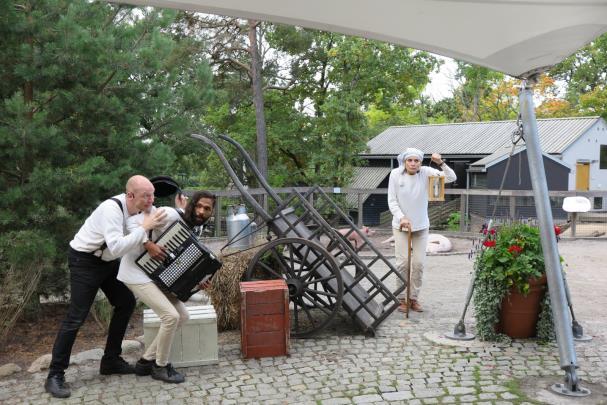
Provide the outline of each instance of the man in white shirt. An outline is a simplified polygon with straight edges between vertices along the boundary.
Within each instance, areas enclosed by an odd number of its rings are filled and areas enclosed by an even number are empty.
[[[157,335],[146,349],[142,357],[135,365],[135,374],[142,376],[150,375],[155,379],[170,383],[181,383],[185,381],[184,376],[175,370],[169,362],[172,341],[177,330],[181,326],[188,320],[189,316],[186,305],[171,294],[165,294],[150,278],[145,272],[136,265],[136,260],[144,251],[144,247],[142,246],[128,252],[121,260],[117,278],[125,284],[134,294],[140,300],[155,312],[160,320],[160,326]],[[165,224],[155,228],[152,234],[152,239],[156,239],[172,224],[181,219],[180,213],[175,208],[165,207],[158,209],[152,206],[151,213],[162,210],[167,214]],[[127,232],[137,231],[144,220],[144,213],[128,218],[127,225]],[[205,289],[210,285],[210,281],[199,284],[199,289]]]
[[[139,175],[130,178],[126,185],[126,193],[118,195],[101,203],[87,219],[70,243],[68,255],[68,266],[70,270],[70,285],[71,297],[68,312],[59,329],[53,348],[49,373],[45,383],[45,390],[55,397],[66,398],[72,395],[65,381],[64,375],[69,363],[72,348],[79,329],[87,317],[99,288],[103,291],[114,309],[110,323],[104,355],[100,364],[100,374],[133,374],[135,369],[120,357],[122,341],[131,315],[135,306],[135,298],[129,289],[122,283],[116,279],[120,257],[148,241],[148,231],[162,223],[167,215],[162,211],[158,211],[151,215],[146,215],[140,227],[126,235],[126,220],[130,216],[149,211],[154,203],[154,187],[148,179]]]
[[[405,312],[408,304],[411,310],[419,312],[423,311],[418,299],[422,283],[425,255],[430,223],[428,216],[428,176],[444,176],[446,184],[456,180],[456,176],[453,170],[446,165],[438,153],[433,153],[430,160],[436,164],[443,170],[439,170],[426,166],[421,166],[423,159],[423,153],[417,148],[408,148],[398,156],[399,167],[391,171],[389,179],[388,192],[388,204],[393,217],[392,224],[395,246],[396,267],[402,272],[406,281],[409,270],[408,265],[408,229],[412,232],[412,263],[410,291],[410,302],[406,303],[406,296],[402,293],[398,298],[402,301],[398,311]]]

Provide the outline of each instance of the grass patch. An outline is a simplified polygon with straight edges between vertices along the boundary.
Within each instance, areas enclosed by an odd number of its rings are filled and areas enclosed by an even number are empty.
[[[518,380],[513,379],[507,381],[502,385],[507,389],[509,393],[517,396],[517,398],[507,400],[515,404],[529,403],[538,405],[542,405],[544,403],[529,398],[521,389],[520,384]]]

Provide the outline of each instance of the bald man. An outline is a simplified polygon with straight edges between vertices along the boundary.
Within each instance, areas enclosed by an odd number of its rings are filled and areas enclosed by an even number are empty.
[[[45,390],[54,397],[67,398],[71,393],[65,381],[64,373],[68,366],[73,345],[78,331],[88,314],[99,289],[103,291],[110,303],[114,308],[109,327],[105,350],[100,365],[100,373],[105,375],[114,374],[134,374],[134,367],[128,364],[121,356],[121,346],[128,323],[135,306],[135,298],[129,289],[116,278],[118,272],[120,258],[132,249],[137,249],[148,242],[148,231],[164,223],[166,213],[160,209],[150,214],[154,199],[154,186],[145,176],[135,175],[128,180],[125,193],[113,197],[101,203],[86,220],[69,245],[68,261],[71,297],[68,312],[59,329],[53,348],[49,373],[45,383]],[[126,221],[129,217],[144,212],[144,218],[139,227],[126,234]]]

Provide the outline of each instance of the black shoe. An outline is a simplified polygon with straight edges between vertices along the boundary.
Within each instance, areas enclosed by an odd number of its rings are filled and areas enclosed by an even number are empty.
[[[177,383],[175,384],[181,383],[185,381],[185,379],[183,375],[176,371],[170,363],[163,367],[159,367],[155,362],[152,367],[151,376],[154,379],[159,380],[170,383]]]
[[[139,359],[135,365],[135,374],[139,376],[147,376],[151,374],[154,363],[155,365],[155,360],[147,360],[142,357],[142,358]]]
[[[119,374],[135,374],[135,368],[125,361],[122,357],[118,356],[118,357],[109,358],[105,357],[102,358],[100,364],[100,374],[104,375]]]
[[[53,397],[60,398],[66,398],[70,397],[71,393],[68,385],[65,381],[64,375],[52,375],[47,377],[44,387],[46,392],[50,393]]]

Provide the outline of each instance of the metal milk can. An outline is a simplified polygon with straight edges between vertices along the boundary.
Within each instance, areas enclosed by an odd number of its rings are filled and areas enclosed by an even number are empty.
[[[245,205],[242,204],[237,206],[228,206],[228,216],[226,220],[227,228],[227,235],[230,246],[235,249],[245,249],[249,247],[251,242],[252,234],[251,220],[247,214]]]

